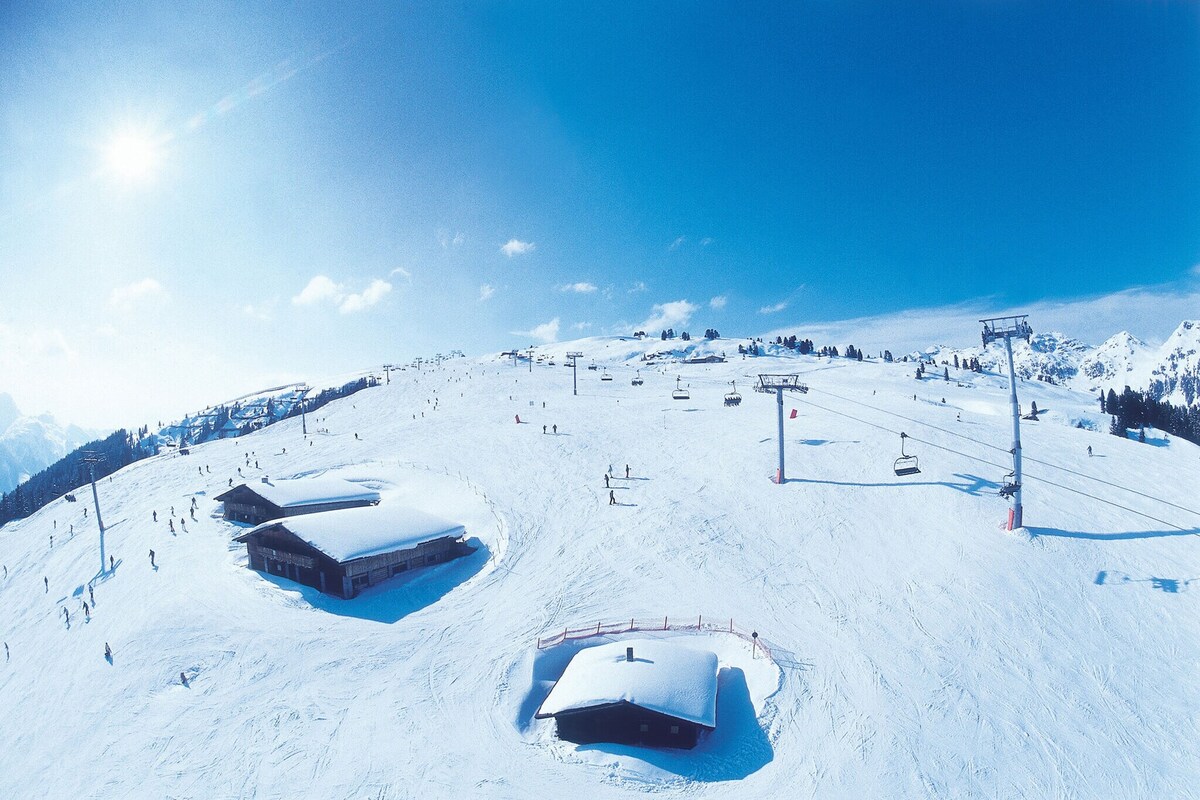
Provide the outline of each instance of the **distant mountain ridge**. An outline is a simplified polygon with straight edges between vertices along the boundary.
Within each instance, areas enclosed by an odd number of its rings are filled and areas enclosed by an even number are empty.
[[[57,461],[81,445],[103,436],[103,432],[85,430],[75,425],[60,425],[49,413],[35,417],[22,415],[10,395],[0,392],[0,494],[10,491],[29,477]]]
[[[1028,343],[1021,341],[1014,342],[1014,364],[1018,376],[1091,392],[1113,389],[1119,392],[1126,386],[1147,392],[1152,399],[1165,401],[1174,405],[1189,406],[1200,402],[1200,321],[1184,321],[1160,347],[1154,348],[1123,330],[1094,347],[1058,332],[1040,332],[1033,335]],[[1003,348],[996,346],[985,348],[981,346],[968,348],[931,347],[910,357],[938,362],[977,358],[985,369],[1002,373],[1008,371]]]

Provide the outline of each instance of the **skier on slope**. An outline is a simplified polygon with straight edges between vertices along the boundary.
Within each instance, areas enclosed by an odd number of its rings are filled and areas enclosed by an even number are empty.
[[[609,505],[615,505],[616,503],[614,491],[610,489],[609,496]]]

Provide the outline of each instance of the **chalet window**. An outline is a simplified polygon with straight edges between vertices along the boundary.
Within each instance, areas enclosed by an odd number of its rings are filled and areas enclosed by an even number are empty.
[[[405,571],[409,568],[407,562],[402,562],[395,564],[391,567],[391,575],[393,576]]]
[[[679,734],[679,725],[670,725],[670,734],[675,735]]]
[[[643,733],[648,732],[649,728],[648,723],[641,723],[639,726],[639,731]]]
[[[369,574],[366,573],[358,575],[352,577],[352,587],[357,588],[361,588],[367,586],[369,583]]]
[[[432,564],[437,563],[439,558],[439,554],[433,553],[426,556],[426,564]]]

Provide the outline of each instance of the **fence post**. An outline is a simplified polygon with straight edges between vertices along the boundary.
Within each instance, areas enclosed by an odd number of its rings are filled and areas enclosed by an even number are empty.
[[[697,629],[698,631],[702,629],[702,615],[698,615],[698,620]]]
[[[734,633],[734,625],[733,618],[730,618],[730,633]]]
[[[665,632],[668,628],[668,623],[667,618],[668,617],[664,616],[664,622],[663,629]]]
[[[596,631],[596,635],[599,635],[601,631],[601,622],[599,621],[597,622]]]

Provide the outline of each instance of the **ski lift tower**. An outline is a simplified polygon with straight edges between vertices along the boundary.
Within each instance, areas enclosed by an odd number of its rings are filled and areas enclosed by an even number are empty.
[[[82,461],[88,465],[91,486],[95,508],[96,518],[99,530],[99,545],[101,568],[100,574],[105,574],[108,570],[106,559],[104,538],[105,534],[105,528],[102,520],[95,480],[95,465],[103,461],[105,457],[95,451],[83,451]]]
[[[1027,314],[980,320],[983,326],[982,339],[984,347],[1003,338],[1006,352],[1010,384],[1010,400],[1012,416],[1013,438],[1012,452],[1013,460],[1012,483],[1002,488],[1001,493],[1012,497],[1013,503],[1008,522],[1008,529],[1012,530],[1023,527],[1022,476],[1020,430],[1020,410],[1017,397],[1015,371],[1011,341],[1015,337],[1028,342],[1033,332],[1027,321]]]
[[[577,359],[583,356],[582,352],[571,351],[566,353],[566,357],[570,359],[570,365],[573,371],[573,395],[577,396]]]
[[[799,374],[759,374],[759,390],[763,392],[775,391],[777,398],[778,424],[778,443],[779,463],[776,484],[783,484],[785,480],[783,391],[788,390],[806,394],[808,390],[807,386],[799,381]]]

